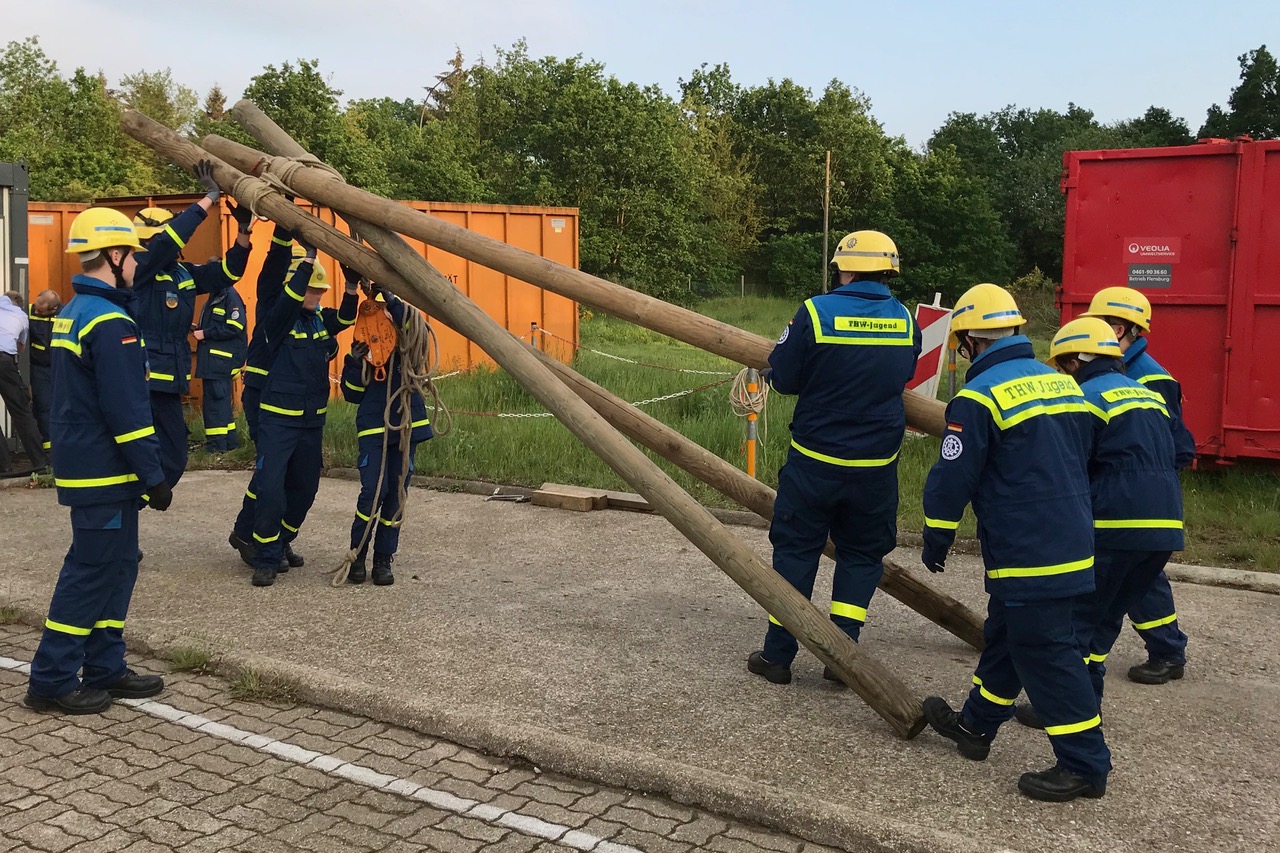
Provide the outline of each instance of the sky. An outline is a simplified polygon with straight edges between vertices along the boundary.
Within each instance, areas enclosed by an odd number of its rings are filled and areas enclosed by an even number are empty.
[[[269,64],[314,58],[345,98],[383,97],[418,99],[460,48],[468,64],[525,38],[531,57],[580,55],[603,63],[607,74],[679,95],[679,81],[701,65],[728,64],[735,82],[748,87],[787,77],[818,94],[835,77],[870,96],[873,114],[889,133],[921,146],[952,111],[986,113],[1009,105],[1064,110],[1069,102],[1092,110],[1103,123],[1138,117],[1151,105],[1165,107],[1197,131],[1211,103],[1225,104],[1240,72],[1237,56],[1265,44],[1280,50],[1280,17],[1275,0],[1056,2],[1003,2],[926,0],[872,3],[789,0],[612,0],[450,0],[221,0],[204,9],[185,3],[100,2],[96,0],[31,0],[4,4],[0,41],[35,37],[65,75],[79,66],[104,72],[113,86],[125,73],[171,69],[175,79],[203,96],[216,82],[233,104],[249,80]]]

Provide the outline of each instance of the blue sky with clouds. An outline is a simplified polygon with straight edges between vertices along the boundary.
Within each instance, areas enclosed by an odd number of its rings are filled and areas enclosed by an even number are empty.
[[[263,65],[301,58],[318,59],[334,85],[351,97],[418,98],[459,47],[469,62],[525,37],[532,56],[583,54],[622,80],[657,84],[670,93],[700,64],[728,63],[735,81],[748,86],[788,77],[818,93],[834,77],[869,95],[873,113],[888,131],[918,146],[954,111],[986,112],[1010,105],[1064,109],[1069,101],[1093,110],[1103,122],[1136,117],[1152,104],[1167,108],[1197,131],[1211,102],[1224,103],[1239,77],[1238,55],[1264,44],[1280,50],[1280,9],[1275,0],[1205,2],[1036,2],[879,2],[672,0],[451,0],[220,0],[212,4],[104,2],[96,0],[9,3],[1,14],[3,41],[34,35],[65,73],[80,65],[104,72],[113,83],[126,73],[170,67],[179,81],[204,93],[217,82],[233,101]]]

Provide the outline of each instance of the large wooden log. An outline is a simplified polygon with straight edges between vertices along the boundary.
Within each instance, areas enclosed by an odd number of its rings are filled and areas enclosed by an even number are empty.
[[[746,546],[723,528],[716,519],[569,389],[520,342],[489,317],[396,235],[382,229],[386,225],[375,218],[361,233],[411,285],[402,296],[442,320],[480,346],[665,517],[763,607],[791,629],[801,641],[848,684],[904,738],[914,737],[924,726],[918,700],[887,669],[865,655],[819,611]],[[268,146],[296,146],[280,129],[258,129]],[[346,215],[341,203],[330,207]]]
[[[387,228],[501,272],[747,366],[764,369],[774,341],[665,302],[409,208],[373,194],[359,191],[342,195],[348,212],[362,219],[383,222]],[[944,407],[939,401],[908,391],[903,394],[908,425],[939,437],[945,428]],[[318,171],[301,169],[289,177],[299,195],[335,208],[329,176]],[[220,145],[207,136],[202,142],[205,148],[246,172],[254,175],[270,168],[253,149]],[[233,117],[259,142],[274,124],[251,100],[242,100],[230,109]],[[297,143],[271,152],[289,158],[309,156]]]
[[[540,350],[530,347],[559,378],[618,430],[699,479],[763,518],[772,519],[775,491],[667,425],[643,412]],[[886,560],[880,588],[979,651],[984,647],[982,619],[964,604],[950,596],[939,592],[892,560]],[[834,545],[828,541],[823,553],[834,559]]]

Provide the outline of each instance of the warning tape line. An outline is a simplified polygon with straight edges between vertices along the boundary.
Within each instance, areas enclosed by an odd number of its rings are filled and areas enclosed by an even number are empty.
[[[734,380],[726,379],[666,395],[630,403],[629,405],[638,407],[687,396],[724,385]],[[479,412],[451,409],[452,414],[467,415],[481,417],[516,418],[539,418],[554,417],[552,413],[546,412],[511,413],[503,412]]]
[[[575,342],[555,334],[545,329],[540,328],[536,331],[549,338],[560,341],[574,348],[607,358],[626,363],[674,372],[697,375],[718,376],[734,376],[736,372],[700,370],[683,368],[675,368],[628,358],[582,346]]]

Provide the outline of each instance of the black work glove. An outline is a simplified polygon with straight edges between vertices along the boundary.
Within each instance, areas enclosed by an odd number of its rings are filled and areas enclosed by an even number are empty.
[[[172,491],[170,487],[166,482],[162,480],[157,484],[147,488],[148,503],[151,508],[163,512],[167,510],[171,504],[172,500]]]
[[[236,221],[239,231],[247,234],[251,229],[255,217],[252,211],[246,206],[232,203],[230,207],[230,211],[232,218]]]
[[[317,251],[316,247],[311,245],[305,241],[301,236],[295,237],[295,238],[300,247],[302,247],[305,253],[305,258],[310,261],[314,261],[317,255]]]
[[[354,341],[351,346],[350,355],[354,360],[361,361],[366,359],[370,351],[369,343],[362,341]]]
[[[194,171],[194,175],[204,188],[208,197],[215,202],[220,198],[221,190],[217,183],[213,177],[213,165],[211,161],[207,159],[202,159],[195,166]]]
[[[759,375],[760,384],[767,387],[770,383],[773,368],[768,367],[758,371]]]
[[[954,540],[954,531],[943,531],[936,528],[926,527],[923,532],[923,545],[921,557],[922,563],[933,573],[940,573],[944,571],[949,549]]]
[[[358,285],[362,277],[359,271],[340,262],[340,268],[344,277],[344,281],[348,288]]]

